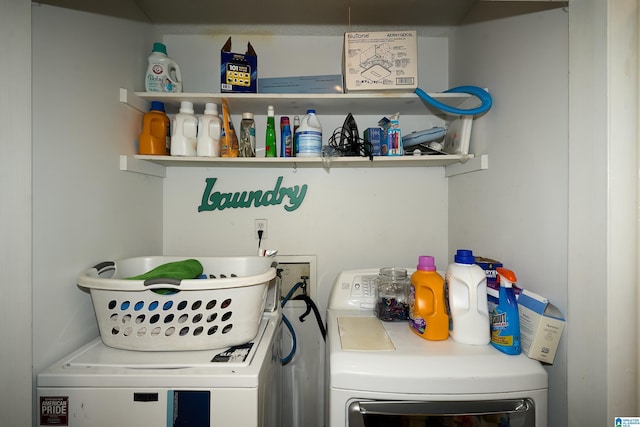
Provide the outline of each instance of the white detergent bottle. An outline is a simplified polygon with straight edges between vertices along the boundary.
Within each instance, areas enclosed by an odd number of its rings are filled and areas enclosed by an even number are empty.
[[[171,128],[172,133],[171,138],[171,145],[170,154],[173,156],[196,156],[197,152],[196,146],[197,142],[197,132],[198,120],[194,113],[193,104],[187,101],[182,101],[181,106],[178,113],[174,115]]]
[[[450,314],[450,335],[454,341],[464,344],[479,345],[486,345],[490,343],[490,322],[488,309],[486,275],[483,269],[475,263],[475,258],[471,250],[459,249],[454,258],[454,263],[447,267],[445,278],[445,285],[447,289]]]
[[[182,92],[182,81],[180,69],[177,63],[168,57],[166,47],[163,43],[156,42],[153,46],[152,52],[148,58],[148,66],[145,81],[145,90],[148,92],[170,92],[177,93]]]
[[[217,105],[214,103],[206,103],[205,107],[204,114],[200,116],[198,121],[197,140],[196,148],[198,157],[220,157],[220,142],[222,122],[218,114]]]

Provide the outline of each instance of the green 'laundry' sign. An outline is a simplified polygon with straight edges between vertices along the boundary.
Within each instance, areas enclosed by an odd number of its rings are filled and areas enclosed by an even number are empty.
[[[245,208],[267,206],[284,204],[285,211],[294,211],[301,205],[305,197],[307,190],[307,185],[287,187],[282,187],[283,176],[279,176],[273,189],[264,191],[262,190],[244,191],[231,193],[224,193],[217,191],[213,191],[217,178],[206,178],[205,183],[206,183],[200,206],[198,206],[198,212],[219,210],[223,210],[227,208]]]

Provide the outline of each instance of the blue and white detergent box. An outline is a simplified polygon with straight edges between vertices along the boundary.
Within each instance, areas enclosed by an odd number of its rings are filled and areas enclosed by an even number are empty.
[[[522,352],[530,358],[535,359],[548,364],[553,364],[559,342],[566,322],[562,314],[559,309],[549,302],[549,300],[533,292],[523,289],[518,298],[519,320],[520,320]]]
[[[497,267],[503,267],[503,264],[499,261],[493,259],[482,257],[477,256],[475,259],[475,264],[479,265],[485,272],[487,280],[487,285],[492,287],[498,290],[498,280]]]
[[[220,80],[220,89],[221,93],[257,93],[257,55],[251,43],[247,43],[247,50],[245,54],[231,52],[231,38],[230,36],[221,51]]]
[[[382,128],[378,127],[371,127],[364,130],[363,136],[365,141],[371,144],[372,155],[377,156],[381,156],[381,149],[383,134]]]
[[[499,280],[496,268],[504,266],[500,261],[488,258],[476,256],[475,259],[475,263],[483,269],[485,273],[487,281],[487,296],[489,308],[489,312],[492,312],[494,308],[498,305],[499,299]],[[517,297],[519,292],[518,288],[514,286],[514,289]]]
[[[399,124],[399,114],[394,114],[390,118],[384,117],[379,120],[378,124],[382,129],[381,156],[403,156],[404,154],[401,131]]]

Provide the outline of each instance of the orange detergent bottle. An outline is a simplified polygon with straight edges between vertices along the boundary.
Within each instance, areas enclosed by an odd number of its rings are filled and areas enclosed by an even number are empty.
[[[443,277],[437,273],[434,258],[430,256],[420,256],[416,272],[412,273],[409,295],[409,326],[414,333],[425,339],[434,341],[445,340],[449,337],[449,317],[447,311]]]
[[[166,115],[163,103],[158,101],[152,101],[150,111],[144,114],[142,132],[139,137],[138,142],[138,153],[144,155],[167,155],[170,135],[169,131],[170,123],[168,116]]]

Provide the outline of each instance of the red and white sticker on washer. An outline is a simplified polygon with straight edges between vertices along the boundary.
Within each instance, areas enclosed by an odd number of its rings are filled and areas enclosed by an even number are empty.
[[[68,426],[69,398],[68,396],[40,396],[40,426]]]

